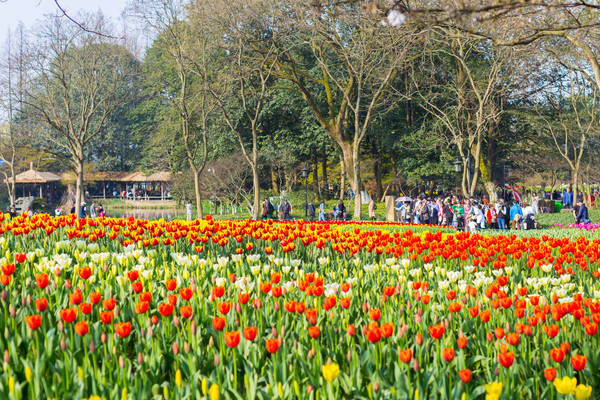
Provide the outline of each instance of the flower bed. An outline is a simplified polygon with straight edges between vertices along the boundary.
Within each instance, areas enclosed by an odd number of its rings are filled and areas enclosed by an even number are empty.
[[[600,385],[597,329],[600,322],[599,241],[586,239],[522,238],[436,231],[431,227],[414,227],[391,224],[229,221],[151,221],[101,218],[94,220],[41,216],[10,220],[0,214],[1,280],[0,322],[4,367],[0,381],[0,398],[188,398],[315,398],[420,398],[553,399],[572,394],[578,399],[590,398]]]

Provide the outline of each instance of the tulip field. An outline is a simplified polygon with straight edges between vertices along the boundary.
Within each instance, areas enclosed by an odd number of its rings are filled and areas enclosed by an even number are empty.
[[[577,399],[600,398],[600,240],[588,236],[564,238],[461,233],[430,227],[380,223],[335,223],[252,221],[153,221],[105,218],[76,220],[74,216],[0,217],[0,347],[3,365],[0,380],[0,399],[521,399]]]

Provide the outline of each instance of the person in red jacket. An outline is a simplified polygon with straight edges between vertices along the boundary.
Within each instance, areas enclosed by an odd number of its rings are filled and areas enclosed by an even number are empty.
[[[497,212],[495,208],[496,207],[489,207],[486,214],[488,225],[491,229],[498,229],[497,218]]]

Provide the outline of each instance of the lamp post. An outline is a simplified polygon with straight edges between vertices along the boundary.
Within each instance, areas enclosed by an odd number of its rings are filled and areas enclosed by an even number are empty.
[[[305,182],[305,217],[309,216],[308,215],[308,210],[307,191],[307,178],[309,170],[308,171],[307,165],[305,162],[304,166],[301,171],[303,177]]]

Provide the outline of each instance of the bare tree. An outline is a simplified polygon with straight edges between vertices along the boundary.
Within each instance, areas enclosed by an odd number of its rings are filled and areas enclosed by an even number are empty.
[[[569,84],[569,97],[565,100],[560,99],[552,103],[553,109],[550,118],[540,115],[544,123],[541,128],[545,133],[550,135],[557,151],[567,164],[570,170],[573,190],[573,198],[577,199],[582,171],[582,164],[586,151],[590,148],[589,143],[590,139],[597,138],[600,131],[600,127],[598,119],[598,91],[586,84],[585,79],[580,74],[572,73]]]
[[[179,0],[132,0],[129,11],[145,22],[147,26],[156,32],[175,67],[178,83],[177,93],[169,101],[176,107],[179,120],[180,134],[175,137],[176,142],[182,144],[186,162],[191,171],[194,184],[195,199],[198,219],[203,217],[200,179],[208,158],[208,121],[215,107],[208,89],[209,70],[208,63],[209,32],[200,24],[187,21],[187,2]],[[195,15],[200,16],[204,15],[206,4],[194,8]]]
[[[286,43],[295,42],[296,46],[280,47],[281,55],[277,64],[277,76],[293,83],[304,98],[318,122],[338,146],[341,154],[342,178],[345,171],[350,179],[351,186],[355,193],[354,218],[360,219],[361,203],[360,148],[374,118],[396,100],[403,97],[403,93],[394,89],[393,84],[398,74],[408,63],[416,46],[417,32],[411,29],[388,29],[361,8],[351,7],[351,13],[335,1],[324,1],[301,4],[295,3],[288,6],[294,10],[284,22],[289,28]],[[301,52],[304,47],[309,48],[319,68],[311,70],[310,63],[305,62],[306,55]]]
[[[259,133],[262,131],[261,116],[273,78],[278,56],[274,43],[263,36],[266,32],[268,18],[264,18],[272,11],[268,4],[255,0],[246,0],[234,2],[223,0],[211,3],[215,8],[212,19],[214,29],[221,39],[221,72],[218,79],[214,80],[209,88],[220,109],[224,122],[237,139],[243,156],[252,171],[253,198],[252,205],[252,217],[257,220],[260,215],[259,145],[258,140]]]
[[[67,25],[60,19],[50,18],[36,40],[29,47],[28,67],[30,74],[26,87],[26,95],[23,100],[29,115],[42,125],[41,132],[53,152],[61,150],[69,154],[69,160],[76,174],[75,207],[78,217],[80,213],[83,191],[83,168],[89,143],[102,132],[110,116],[120,103],[126,100],[131,78],[137,72],[135,59],[124,49],[105,41],[97,35],[87,33],[71,25]],[[99,31],[102,27],[99,21],[97,27]]]
[[[496,124],[503,112],[502,103],[497,101],[498,97],[503,95],[500,82],[501,70],[506,64],[507,56],[500,51],[491,51],[487,45],[478,40],[472,40],[459,33],[443,30],[438,39],[442,42],[431,46],[434,57],[431,67],[434,73],[438,69],[436,65],[443,59],[451,60],[453,72],[439,83],[427,89],[413,77],[416,92],[420,98],[422,107],[440,122],[448,144],[455,147],[462,163],[462,175],[461,184],[463,195],[470,196],[474,194],[479,179],[483,176],[486,189],[491,200],[495,200],[496,194],[495,187],[483,162],[483,146],[490,128]],[[429,81],[435,82],[435,78]]]

